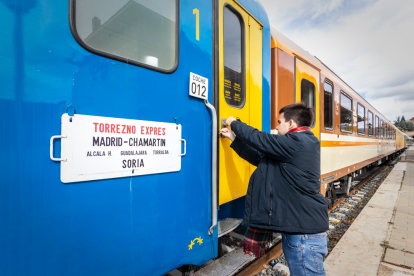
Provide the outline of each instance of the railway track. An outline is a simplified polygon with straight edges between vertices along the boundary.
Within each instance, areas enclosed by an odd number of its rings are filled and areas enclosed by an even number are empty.
[[[391,170],[393,166],[392,164],[394,160],[389,161],[391,162],[386,163],[378,169],[370,173],[366,176],[350,190],[348,197],[343,197],[334,202],[333,206],[328,210],[328,214],[332,213],[336,214],[336,218],[330,217],[330,229],[328,232],[328,246],[329,254],[332,249],[331,247],[329,251],[329,243],[332,243],[329,239],[335,239],[337,243],[340,239],[336,233],[334,224],[342,225],[345,219],[346,224],[350,225],[356,217],[351,217],[351,221],[349,218],[346,213],[347,213],[360,203],[367,193],[367,189],[362,188],[375,178],[378,184],[371,185],[375,190],[370,197],[365,200],[367,203],[382,182]],[[264,275],[268,275],[269,263],[272,259],[279,260],[283,253],[281,241],[278,242],[278,243],[267,251],[265,255],[251,263],[238,273],[236,275],[241,276]],[[359,206],[358,213],[362,210],[365,205]],[[335,213],[337,209],[342,209],[341,212]],[[346,233],[345,229],[342,234]],[[380,178],[376,179],[379,176]]]
[[[364,174],[362,174],[356,178],[347,197],[342,197],[333,203],[332,208],[328,210],[330,221],[330,228],[327,233],[328,241],[328,249],[329,253],[347,230],[375,192],[392,169],[396,162],[398,157],[385,163],[380,167],[377,167]],[[195,267],[185,272],[180,270],[180,274],[168,274],[173,275],[187,276],[192,275],[202,276],[209,275],[227,275],[250,276],[255,275],[259,276],[266,275],[288,275],[287,270],[286,262],[284,258],[280,236],[276,235],[271,248],[267,250],[265,255],[256,259],[252,256],[248,257],[244,256],[242,245],[243,233],[235,231],[230,233],[225,237],[230,245],[224,247],[227,251],[227,258],[243,258],[243,261],[239,261],[240,266],[229,270],[224,264],[220,267],[213,270],[209,270],[205,267]],[[276,270],[269,265],[270,260],[276,260],[278,263]],[[232,253],[234,257],[229,257]]]

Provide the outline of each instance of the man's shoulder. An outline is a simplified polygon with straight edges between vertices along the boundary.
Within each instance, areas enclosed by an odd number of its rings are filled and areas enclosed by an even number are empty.
[[[286,134],[285,136],[292,138],[296,138],[296,137],[300,139],[306,137],[313,137],[311,136],[315,137],[313,133],[314,132],[308,131],[301,131],[299,132],[295,132]]]
[[[316,137],[312,131],[300,131],[302,132],[297,132],[290,134],[293,137],[295,137],[302,142],[307,141],[314,143],[319,143],[319,139]]]

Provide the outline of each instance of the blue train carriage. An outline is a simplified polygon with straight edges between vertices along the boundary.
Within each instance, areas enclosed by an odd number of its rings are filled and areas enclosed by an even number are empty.
[[[252,0],[228,1],[150,0],[121,1],[77,0],[63,1],[22,1],[0,0],[0,15],[3,20],[1,51],[0,94],[1,135],[0,184],[0,270],[3,275],[159,275],[185,264],[201,265],[218,255],[218,230],[215,219],[242,218],[248,179],[254,169],[231,151],[227,142],[214,135],[220,127],[220,119],[232,115],[264,131],[270,131],[270,34],[267,16],[259,2]],[[217,190],[212,185],[218,180]]]

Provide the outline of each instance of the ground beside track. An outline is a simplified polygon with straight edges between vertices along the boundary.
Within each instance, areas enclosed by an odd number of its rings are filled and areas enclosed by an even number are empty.
[[[414,163],[399,162],[384,181],[362,211],[336,245],[324,263],[327,275],[382,275],[380,276],[414,274],[414,167]]]

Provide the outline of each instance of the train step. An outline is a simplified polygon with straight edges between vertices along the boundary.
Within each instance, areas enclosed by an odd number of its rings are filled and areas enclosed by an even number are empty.
[[[227,276],[234,275],[244,268],[244,266],[251,262],[256,258],[249,254],[245,254],[243,248],[239,248],[232,251],[222,257],[217,259],[205,267],[195,273],[194,275],[199,276],[208,276],[212,275],[223,276]]]
[[[242,220],[242,219],[231,218],[227,218],[218,222],[218,237],[220,237],[232,231],[238,227],[241,224]]]

